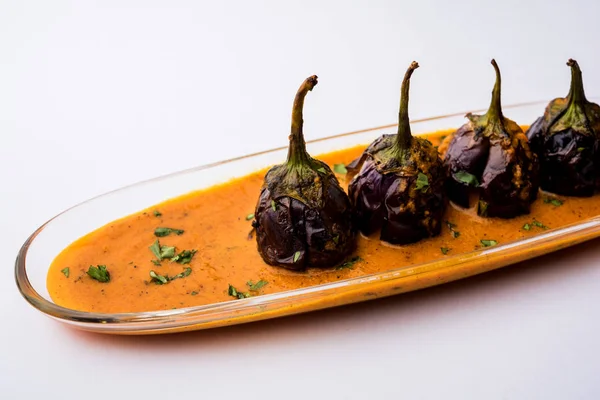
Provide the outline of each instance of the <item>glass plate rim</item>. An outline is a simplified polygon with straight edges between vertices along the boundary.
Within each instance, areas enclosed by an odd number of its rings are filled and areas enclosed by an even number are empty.
[[[15,280],[20,293],[31,305],[48,316],[66,322],[100,331],[115,329],[117,323],[119,330],[136,331],[154,331],[192,326],[204,322],[215,322],[215,320],[197,321],[193,319],[205,316],[224,314],[223,318],[234,318],[226,312],[238,311],[240,318],[249,313],[256,313],[256,308],[277,301],[314,293],[342,289],[368,283],[377,280],[393,279],[394,275],[409,269],[413,270],[427,267],[430,271],[445,265],[451,266],[479,256],[496,255],[501,256],[504,252],[508,252],[515,246],[526,245],[530,242],[550,241],[580,233],[588,232],[588,240],[600,234],[600,216],[593,217],[556,229],[526,238],[494,246],[424,263],[400,267],[384,271],[324,284],[259,296],[179,309],[124,313],[101,313],[80,311],[63,307],[45,299],[34,289],[27,276],[26,265],[27,252],[34,239],[52,221],[73,209],[97,199],[140,184],[167,179],[173,176],[201,170],[236,161],[286,149],[287,145],[177,171],[126,185],[93,197],[69,207],[48,220],[33,232],[22,245],[15,260]],[[396,123],[332,135],[307,141],[308,144],[367,132],[396,127]],[[410,124],[463,116],[469,112],[485,112],[486,109],[473,110],[411,120]],[[536,105],[545,105],[549,101],[529,101],[502,106],[507,109]]]

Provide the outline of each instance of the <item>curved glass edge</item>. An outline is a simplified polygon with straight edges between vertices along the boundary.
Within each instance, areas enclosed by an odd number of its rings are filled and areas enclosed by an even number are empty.
[[[45,299],[35,290],[27,275],[26,262],[29,248],[35,239],[52,221],[69,211],[92,201],[141,184],[165,179],[186,173],[210,168],[235,161],[284,150],[286,146],[176,172],[126,186],[90,199],[61,212],[38,228],[25,242],[18,253],[15,264],[15,276],[17,287],[24,298],[34,307],[51,317],[84,330],[106,333],[131,334],[164,333],[175,331],[202,329],[253,321],[321,309],[391,295],[451,281],[484,272],[564,248],[600,236],[600,216],[592,218],[527,238],[426,263],[401,267],[382,272],[316,286],[237,300],[172,310],[131,313],[96,313],[79,311],[63,307]],[[418,275],[426,276],[433,273],[439,275],[435,283],[401,287],[407,277]],[[374,128],[351,132],[308,141],[307,144],[325,141],[341,137],[393,128],[395,123]],[[456,113],[447,115],[410,121],[414,124],[454,117],[462,117],[466,113]],[[510,105],[502,108],[507,110],[532,105],[546,106],[547,100]]]

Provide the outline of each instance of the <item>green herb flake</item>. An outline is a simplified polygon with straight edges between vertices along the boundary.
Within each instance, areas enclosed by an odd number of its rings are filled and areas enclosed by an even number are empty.
[[[200,293],[196,291],[192,291],[190,294],[193,296],[195,296],[199,294]]]
[[[197,252],[197,250],[184,250],[177,255],[172,257],[170,261],[176,262],[182,264],[189,264],[191,261],[193,257]]]
[[[337,267],[336,266],[336,270],[351,269],[353,269],[355,263],[362,261],[362,258],[358,256],[355,256],[350,259],[346,261]]]
[[[446,224],[449,229],[452,230],[457,227],[457,225],[449,221],[445,221]]]
[[[67,279],[68,277],[69,279],[70,273],[70,268],[68,267],[64,268],[61,271]]]
[[[486,201],[482,200],[479,200],[478,205],[479,214],[482,216],[487,216],[487,210],[489,205]]]
[[[263,287],[269,283],[265,280],[262,279],[255,283],[253,283],[252,280],[251,280],[246,283],[250,290],[253,291],[257,291],[261,289]]]
[[[180,273],[172,277],[169,277],[169,281],[170,280],[180,279],[188,276],[191,274],[192,270],[190,267],[186,267],[183,272]]]
[[[454,229],[451,233],[452,237],[454,238],[458,238],[460,236],[460,232],[458,231],[454,231]]]
[[[556,198],[547,197],[544,199],[544,203],[549,204],[551,204],[558,207],[559,206],[563,205],[564,201],[560,200]]]
[[[87,272],[86,273],[93,279],[97,280],[97,281],[105,283],[110,281],[110,274],[105,265],[98,265],[96,266],[90,266]]]
[[[155,217],[160,217],[162,216],[162,212],[161,214],[158,210],[154,210],[153,213]]]
[[[326,174],[326,169],[323,167],[321,167],[317,169],[317,171],[323,174]]]
[[[169,280],[168,278],[162,275],[155,273],[155,271],[151,270],[149,274],[152,279],[150,280],[153,282],[159,285],[167,284]]]
[[[531,229],[531,225],[529,223],[525,223],[522,228],[524,230],[529,231]]]
[[[238,291],[235,287],[230,284],[229,283],[228,291],[228,295],[234,297],[238,299],[242,299],[247,298],[251,296],[250,293],[246,292],[245,293],[243,292]]]
[[[294,254],[293,258],[293,262],[296,263],[299,259],[301,255],[301,252],[300,251],[296,251]]]
[[[274,200],[271,200],[271,208],[274,210],[272,211],[277,211],[277,206]]]
[[[336,246],[339,242],[339,235],[335,235],[332,239],[335,245],[336,243]]]
[[[479,183],[477,177],[465,171],[458,171],[453,174],[453,176],[456,180],[465,184],[469,186],[479,186]]]
[[[416,181],[416,189],[421,191],[423,193],[427,192],[429,188],[429,183],[427,175],[423,174],[424,173],[419,172]]]
[[[450,250],[449,248],[445,247],[441,247],[440,249],[442,253],[442,254],[447,255]]]
[[[172,233],[176,234],[177,235],[182,235],[184,232],[184,230],[164,227],[159,227],[155,229],[154,234],[157,237],[163,237],[168,236]]]
[[[158,240],[156,240],[149,248],[150,250],[158,260],[160,260],[162,259],[161,255],[160,244]]]
[[[254,219],[255,215],[254,213],[251,213],[249,214],[245,217],[246,221],[250,221],[250,220]]]
[[[334,172],[340,174],[344,175],[348,172],[345,165],[343,164],[334,164],[333,169]]]
[[[499,243],[495,240],[480,240],[480,241],[484,248],[485,247],[489,247],[497,245]]]
[[[154,259],[150,261],[156,266],[161,266],[161,265],[160,261],[156,260],[154,260]]]
[[[535,226],[543,229],[546,229],[549,228],[542,223],[539,221],[535,220],[531,223]]]
[[[158,238],[149,248],[153,254],[154,254],[158,261],[160,261],[166,258],[170,258],[175,257],[175,246],[164,246],[160,245]],[[159,265],[156,262],[155,265]]]
[[[578,147],[577,150],[577,152],[582,152],[587,148],[583,147]]]

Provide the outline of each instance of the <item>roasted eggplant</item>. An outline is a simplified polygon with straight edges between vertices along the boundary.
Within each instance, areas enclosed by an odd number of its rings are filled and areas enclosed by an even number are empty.
[[[362,155],[346,167],[353,176],[348,189],[350,198],[355,210],[357,228],[365,235],[370,235],[379,231],[380,240],[394,244],[406,244],[416,242],[424,238],[440,234],[443,212],[446,204],[444,190],[445,170],[436,148],[428,140],[412,136],[409,122],[408,109],[410,78],[414,70],[419,66],[417,62],[413,62],[406,72],[402,83],[398,130],[396,134],[389,134],[379,137],[364,151]]]
[[[317,85],[317,76],[311,76],[305,80],[297,92],[293,106],[291,132],[287,159],[285,163],[272,167],[266,174],[255,210],[255,219],[252,226],[256,229],[257,248],[262,258],[267,264],[293,270],[302,270],[308,267],[332,267],[343,261],[354,248],[355,240],[351,205],[348,197],[340,185],[335,175],[327,164],[311,157],[307,152],[303,132],[303,107],[305,95]]]
[[[477,212],[479,216],[509,218],[529,213],[531,202],[537,197],[538,185],[537,175],[539,166],[536,155],[531,151],[526,137],[519,125],[503,116],[501,105],[501,77],[497,62],[491,61],[496,73],[496,81],[493,89],[491,103],[487,112],[482,115],[466,114],[468,122],[462,126],[452,135],[444,157],[444,162],[448,169],[449,174],[446,186],[449,198],[456,204],[468,209],[473,201],[477,201]]]
[[[532,150],[538,155],[540,162],[540,185],[543,190],[563,195],[578,196],[590,196],[594,194],[600,180],[600,106],[587,100],[585,96],[582,78],[582,73],[578,64],[575,60],[569,59],[567,64],[571,69],[571,81],[569,93],[565,98],[556,98],[547,105],[544,115],[540,117],[531,125],[526,134],[531,144]]]

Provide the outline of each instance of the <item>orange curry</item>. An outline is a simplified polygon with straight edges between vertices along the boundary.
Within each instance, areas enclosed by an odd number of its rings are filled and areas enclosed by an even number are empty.
[[[600,214],[600,203],[594,198],[558,197],[542,193],[532,206],[531,214],[508,220],[477,217],[475,210],[461,210],[450,204],[447,208],[441,235],[409,245],[393,246],[358,235],[357,249],[347,262],[327,270],[310,269],[304,272],[294,272],[266,265],[257,252],[255,238],[249,237],[252,228],[250,215],[254,209],[266,169],[227,183],[172,199],[148,209],[113,222],[75,241],[57,256],[50,267],[47,279],[48,293],[58,305],[82,311],[114,313],[149,311],[188,307],[234,300],[229,285],[247,296],[256,296],[327,283],[411,265],[512,241]],[[173,262],[169,257],[159,261],[150,248],[157,241],[166,248],[174,247],[175,256],[186,250],[196,250],[188,263]],[[366,145],[317,156],[331,166],[338,163],[348,163],[361,154]],[[99,282],[86,273],[90,266],[104,265],[110,276],[110,282]],[[428,135],[428,139],[438,146],[447,131]],[[156,237],[156,228],[171,228],[160,233],[166,236]],[[337,175],[344,187],[345,175]]]

